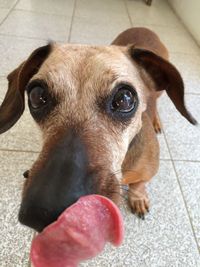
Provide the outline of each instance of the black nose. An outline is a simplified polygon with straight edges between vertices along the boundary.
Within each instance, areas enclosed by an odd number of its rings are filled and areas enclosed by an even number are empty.
[[[21,206],[19,214],[19,221],[23,224],[39,232],[40,232],[47,226],[57,220],[57,219],[66,208],[70,206],[78,200],[80,196],[85,195],[88,193],[85,191],[81,191],[73,195],[72,193],[68,194],[68,197],[61,198],[58,196],[52,196],[52,195],[48,198],[47,199],[45,194],[44,197],[38,195],[33,197],[33,199],[28,198],[24,200]]]
[[[58,209],[50,210],[48,206],[43,204],[44,207],[41,206],[43,205],[38,205],[34,203],[27,203],[27,201],[25,205],[24,203],[21,207],[19,214],[19,221],[23,224],[27,226],[32,228],[37,231],[40,232],[47,226],[55,221],[62,212],[63,211]]]
[[[30,183],[24,195],[19,213],[19,221],[24,224],[40,232],[48,225],[55,221],[62,212],[68,207],[77,201],[81,196],[96,193],[95,187],[96,188],[94,176],[88,169],[88,159],[87,152],[83,143],[77,135],[72,132],[68,133],[66,136],[54,146],[48,154],[48,156],[43,163],[41,168],[33,177],[29,177]]]

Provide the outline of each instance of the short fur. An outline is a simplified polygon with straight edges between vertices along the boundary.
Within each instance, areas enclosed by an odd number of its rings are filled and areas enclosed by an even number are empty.
[[[123,176],[122,183],[129,184],[129,202],[133,210],[142,218],[149,208],[149,202],[145,187],[145,183],[151,179],[157,172],[159,163],[159,148],[156,133],[161,131],[161,125],[156,106],[156,102],[162,91],[165,90],[180,113],[193,124],[197,124],[195,120],[187,110],[184,103],[184,87],[182,79],[178,71],[169,61],[167,49],[162,43],[157,35],[148,29],[144,28],[131,28],[122,33],[113,41],[111,46],[97,46],[65,44],[50,44],[35,51],[30,57],[8,76],[9,86],[7,94],[0,108],[0,133],[7,131],[20,117],[24,109],[24,92],[28,84],[34,81],[41,81],[45,83],[56,104],[52,110],[43,120],[37,121],[43,134],[43,147],[37,160],[29,171],[27,180],[24,187],[22,205],[27,201],[27,194],[33,194],[31,190],[37,175],[38,177],[53,148],[58,146],[60,140],[72,130],[78,137],[84,145],[88,158],[88,173],[93,173],[95,177],[94,181],[95,193],[104,195],[118,202],[120,180]],[[111,95],[116,85],[121,82],[129,83],[136,89],[139,101],[137,111],[128,123],[114,121],[107,113],[104,105],[105,99]]]

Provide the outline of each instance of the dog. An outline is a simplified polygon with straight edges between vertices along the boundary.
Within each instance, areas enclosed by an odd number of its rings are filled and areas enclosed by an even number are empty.
[[[128,185],[128,197],[131,210],[141,218],[149,211],[149,200],[145,187],[146,183],[157,173],[159,165],[159,147],[156,134],[161,131],[161,124],[156,105],[157,100],[161,93],[165,90],[179,112],[193,125],[197,123],[187,109],[184,102],[184,86],[182,78],[177,69],[169,62],[167,49],[156,34],[147,28],[132,28],[123,32],[114,40],[110,46],[100,46],[51,43],[35,50],[21,65],[8,75],[8,90],[0,109],[0,133],[6,132],[17,122],[24,110],[25,105],[24,94],[27,92],[29,111],[43,133],[43,146],[38,158],[29,171],[23,175],[27,178],[24,183],[21,206],[19,213],[19,221],[39,232],[45,227],[56,220],[61,213],[81,196],[89,194],[98,194],[103,195],[118,203],[123,185]]]

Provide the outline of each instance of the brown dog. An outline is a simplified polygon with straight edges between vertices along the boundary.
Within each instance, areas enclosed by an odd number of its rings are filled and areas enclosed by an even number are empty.
[[[142,218],[149,208],[149,202],[145,187],[145,183],[151,179],[157,172],[159,163],[159,149],[155,131],[159,132],[161,128],[156,106],[156,100],[163,90],[167,92],[177,109],[190,123],[197,124],[186,108],[184,102],[184,87],[182,79],[176,68],[168,60],[168,52],[155,33],[145,28],[132,28],[120,34],[113,42],[111,46],[93,46],[65,44],[66,45],[52,44],[39,48],[32,53],[30,57],[8,76],[9,86],[6,96],[0,108],[0,133],[5,132],[15,124],[24,111],[24,93],[27,92],[30,112],[42,131],[43,135],[43,148],[37,160],[28,173],[28,178],[24,184],[23,197],[19,215],[19,221],[39,231],[52,222],[69,206],[77,200],[80,196],[94,193],[104,195],[117,202],[121,187],[120,180],[123,176],[122,183],[129,184],[129,202],[134,211]]]

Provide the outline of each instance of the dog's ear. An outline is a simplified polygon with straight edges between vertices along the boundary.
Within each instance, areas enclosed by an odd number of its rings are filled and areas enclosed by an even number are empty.
[[[154,82],[157,91],[165,90],[179,112],[192,124],[197,124],[197,122],[186,108],[184,100],[184,84],[181,76],[177,69],[169,62],[161,57],[148,50],[137,48],[130,46],[129,49],[129,53],[134,61],[148,73]]]
[[[37,72],[44,61],[48,56],[51,50],[51,44],[47,45],[39,48],[34,51],[25,62],[24,62],[16,69],[9,74],[7,78],[8,80],[8,89],[3,102],[0,107],[0,134],[8,130],[15,124],[22,114],[24,110],[24,94],[26,86],[28,82],[31,78]]]

